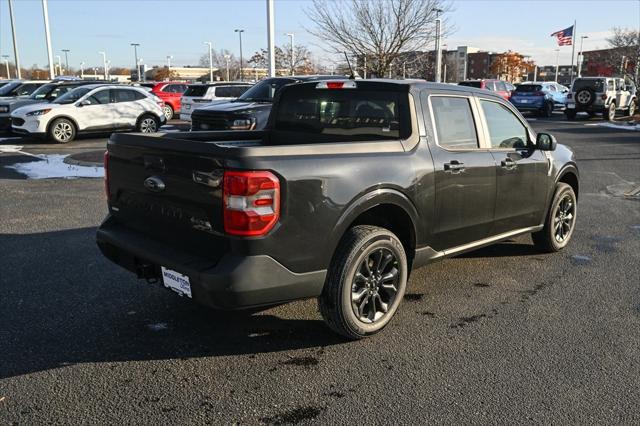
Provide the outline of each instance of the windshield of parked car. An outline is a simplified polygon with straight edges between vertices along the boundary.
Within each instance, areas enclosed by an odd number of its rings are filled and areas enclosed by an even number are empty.
[[[457,84],[463,86],[479,88],[483,88],[482,87],[481,81],[464,81]]]
[[[604,87],[603,80],[599,79],[576,79],[573,84],[573,91],[576,92],[580,90],[585,88],[590,89],[596,92],[604,92]]]
[[[250,102],[273,102],[273,99],[278,90],[285,85],[297,82],[293,79],[277,78],[263,80],[255,85],[243,94],[238,97],[237,101]]]
[[[46,98],[53,89],[60,85],[52,84],[45,84],[39,88],[31,94],[30,98],[35,100],[42,99]]]
[[[283,143],[303,140],[308,143],[373,140],[395,140],[408,137],[410,133],[410,123],[406,91],[385,89],[381,86],[359,89],[317,89],[314,84],[299,88],[291,88],[282,93],[275,116],[275,132],[281,134]]]
[[[542,85],[528,84],[519,84],[518,86],[517,84],[515,91],[518,92],[523,92],[528,93],[537,92],[542,90]]]
[[[23,84],[20,82],[13,82],[3,85],[5,86],[0,87],[0,96],[3,96],[8,94],[14,90],[14,89]]]
[[[59,97],[51,103],[62,104],[70,104],[78,100],[83,96],[92,90],[91,88],[81,87],[70,91]]]

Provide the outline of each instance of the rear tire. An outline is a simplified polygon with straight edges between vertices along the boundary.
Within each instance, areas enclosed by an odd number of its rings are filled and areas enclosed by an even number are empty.
[[[65,144],[70,142],[75,139],[77,132],[76,128],[74,123],[68,119],[64,118],[60,118],[53,120],[49,127],[48,134],[49,139],[56,143],[61,144]]]
[[[557,252],[565,248],[571,239],[575,226],[577,215],[577,200],[572,187],[565,183],[557,183],[554,196],[546,217],[543,229],[537,232],[532,233],[532,239],[536,247],[544,252]]]
[[[554,108],[554,107],[553,103],[549,102],[545,105],[545,106],[542,112],[542,115],[547,118],[551,118],[553,114]]]
[[[145,114],[139,118],[136,126],[136,130],[141,133],[153,133],[158,131],[160,127],[160,122],[159,118],[151,114]]]
[[[613,121],[615,120],[616,110],[616,106],[614,102],[612,102],[609,107],[609,108],[605,110],[604,114],[604,118],[609,121]]]
[[[629,117],[633,117],[635,115],[636,105],[636,101],[634,100],[629,104],[628,111],[628,115]]]
[[[331,264],[329,270],[323,291],[318,301],[320,311],[327,325],[335,332],[350,339],[359,339],[375,334],[384,328],[393,317],[405,293],[408,274],[408,264],[404,248],[396,236],[386,229],[367,225],[360,225],[349,229],[339,244]]]

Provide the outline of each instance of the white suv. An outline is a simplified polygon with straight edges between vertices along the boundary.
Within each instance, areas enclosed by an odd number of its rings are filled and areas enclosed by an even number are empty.
[[[238,97],[250,88],[252,84],[244,82],[216,82],[218,83],[195,84],[190,85],[184,93],[181,99],[181,105],[180,120],[191,121],[191,114],[193,110],[201,106],[218,101],[227,101],[232,100]]]
[[[604,118],[610,120],[614,120],[617,111],[626,111],[627,115],[634,116],[637,104],[636,93],[636,86],[631,82],[625,82],[624,78],[601,77],[583,77],[574,80],[571,91],[567,96],[567,103],[565,111],[567,118],[571,120],[576,117],[577,112],[587,112],[591,117],[597,113],[602,113]]]
[[[125,130],[134,130],[147,133],[156,132],[165,121],[163,110],[164,103],[157,97],[141,89],[133,87],[101,84],[103,85],[86,85],[70,91],[48,104],[36,104],[19,108],[12,112],[11,117],[12,131],[16,133],[46,137],[57,143],[69,143],[80,133],[107,132]]]

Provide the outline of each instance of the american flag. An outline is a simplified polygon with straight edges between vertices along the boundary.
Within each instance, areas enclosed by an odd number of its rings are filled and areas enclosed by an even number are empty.
[[[561,46],[568,45],[572,45],[573,32],[574,28],[575,27],[571,26],[563,30],[555,32],[551,34],[552,37],[556,37],[558,41],[558,45]]]

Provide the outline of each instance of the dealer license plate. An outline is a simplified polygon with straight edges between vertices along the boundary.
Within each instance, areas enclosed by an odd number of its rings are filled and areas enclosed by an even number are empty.
[[[573,103],[568,103],[567,106],[568,109],[575,109],[575,104]]]
[[[184,295],[190,298],[192,298],[191,288],[190,284],[189,277],[181,274],[175,271],[168,269],[164,267],[161,267],[162,273],[162,277],[164,286],[168,288],[181,295]]]

